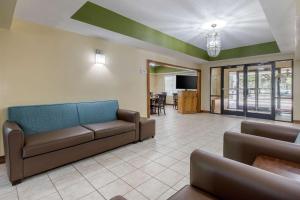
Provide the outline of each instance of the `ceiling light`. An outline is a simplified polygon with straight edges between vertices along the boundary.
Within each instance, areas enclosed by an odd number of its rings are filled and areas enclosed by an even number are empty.
[[[214,29],[208,33],[207,36],[207,52],[210,57],[217,57],[219,54],[221,50],[221,40],[220,35],[215,29],[217,25],[216,24],[212,24],[211,27]]]
[[[218,25],[218,29],[224,28],[226,26],[227,22],[223,20],[212,20],[214,21],[210,21],[206,23],[205,22],[202,26],[202,29],[207,30],[211,30],[212,28],[212,24],[216,24]]]
[[[156,64],[152,62],[149,64],[151,67],[155,67],[156,65]]]
[[[95,64],[100,64],[105,65],[106,61],[105,55],[104,54],[101,50],[97,49],[96,48],[95,60]]]

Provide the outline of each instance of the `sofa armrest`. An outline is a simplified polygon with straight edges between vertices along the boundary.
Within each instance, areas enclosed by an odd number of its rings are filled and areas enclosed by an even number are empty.
[[[117,114],[117,118],[120,120],[122,120],[130,122],[135,123],[136,130],[135,141],[138,141],[139,139],[139,126],[140,116],[139,112],[133,111],[122,109],[118,109]]]
[[[24,135],[22,130],[18,125],[17,123],[13,122],[6,121],[3,126],[3,137],[5,154],[5,158],[8,174],[10,180],[13,184],[16,182],[20,181],[23,177],[23,163],[22,152],[24,145]]]
[[[300,129],[295,128],[291,127],[282,126],[270,124],[260,123],[247,121],[243,121],[241,124],[241,133],[243,133],[253,135],[275,139],[289,142],[293,142],[297,139],[296,138],[300,132]]]
[[[225,158],[206,152],[195,150],[191,155],[191,172],[190,177],[191,181],[191,185],[213,195],[221,199],[265,200],[266,199],[300,199],[300,186],[298,182],[272,173]]]
[[[295,162],[300,162],[300,145],[295,144],[278,140],[271,139],[257,136],[243,134],[231,132],[225,132],[224,137],[223,153],[224,157],[228,158],[250,165],[252,165],[256,157],[260,155],[265,155]]]

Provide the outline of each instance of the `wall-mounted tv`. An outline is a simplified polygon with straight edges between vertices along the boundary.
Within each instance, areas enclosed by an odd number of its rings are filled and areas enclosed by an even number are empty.
[[[176,75],[176,89],[197,89],[197,76],[180,75]]]

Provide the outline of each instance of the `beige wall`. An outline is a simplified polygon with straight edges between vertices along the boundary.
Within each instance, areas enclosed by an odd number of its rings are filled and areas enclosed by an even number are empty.
[[[272,54],[272,55],[257,56],[238,59],[225,60],[221,61],[217,61],[201,64],[200,68],[202,72],[202,92],[201,96],[202,104],[202,110],[209,111],[210,109],[210,101],[209,103],[210,97],[210,67],[233,65],[262,62],[273,61],[277,60],[292,59],[293,55]],[[297,83],[299,86],[300,82],[300,76],[295,74],[294,79],[294,113],[294,120],[300,120],[300,94],[298,90],[297,92]],[[296,73],[300,74],[300,65],[298,61],[298,64],[294,63],[294,69]]]
[[[6,110],[9,106],[53,103],[86,101],[108,99],[118,99],[120,107],[140,111],[142,115],[146,115],[146,75],[144,71],[146,68],[146,60],[150,59],[177,65],[195,68],[199,67],[197,65],[174,58],[164,56],[151,52],[113,43],[100,39],[80,35],[22,21],[15,20],[10,30],[0,29],[0,123],[2,124],[6,117]],[[95,49],[100,49],[104,51],[107,58],[107,66],[98,66],[94,65],[94,53]],[[3,155],[2,135],[0,138],[0,156]]]
[[[294,61],[294,102],[293,106],[294,112],[294,120],[300,120],[300,88],[299,90],[300,82],[300,60],[296,61]]]

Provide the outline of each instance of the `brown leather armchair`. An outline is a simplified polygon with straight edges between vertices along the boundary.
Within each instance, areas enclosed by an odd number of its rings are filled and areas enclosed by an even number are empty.
[[[298,128],[289,127],[277,125],[262,123],[247,121],[243,121],[241,124],[241,133],[252,135],[269,138],[272,139],[279,140],[287,142],[294,143],[297,137],[300,132],[300,129]]]
[[[224,135],[224,140],[223,153],[224,157],[250,165],[252,165],[257,156],[264,155],[273,157],[294,162],[300,163],[300,145],[298,145],[287,142],[282,141],[258,136],[243,134],[231,132],[226,132]]]
[[[181,200],[186,199],[193,200],[224,199],[263,200],[270,199],[275,200],[284,199],[286,200],[291,199],[300,199],[300,184],[295,181],[254,167],[206,152],[198,150],[195,150],[191,156],[191,164],[190,185],[186,186],[168,199],[171,200]]]
[[[300,145],[294,143],[300,131],[300,129],[282,126],[261,123],[244,121],[241,125],[241,133],[227,132],[224,135],[223,156],[249,165],[252,165],[257,156],[264,155],[273,157],[284,160],[300,163]]]
[[[238,162],[213,154],[199,150],[195,150],[191,155],[190,178],[190,184],[184,187],[168,199],[171,200],[209,200],[222,199],[233,200],[237,199],[250,200],[265,200],[269,199],[276,200],[295,200],[300,199],[300,186],[299,182],[274,174],[268,172],[242,163]],[[124,200],[123,197],[118,196],[112,200]]]

